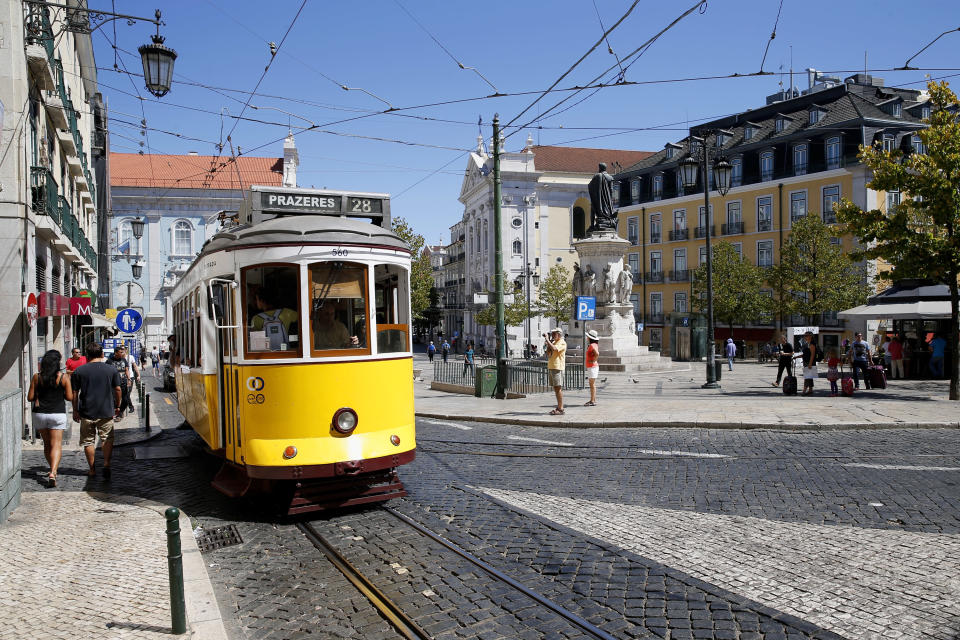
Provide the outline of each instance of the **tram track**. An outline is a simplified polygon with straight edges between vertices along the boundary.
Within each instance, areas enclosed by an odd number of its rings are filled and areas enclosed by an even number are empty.
[[[483,572],[496,583],[507,585],[528,599],[556,614],[588,637],[600,640],[617,640],[617,638],[573,612],[497,569],[447,538],[438,534],[404,514],[389,506],[381,506],[380,510],[457,557],[468,562]],[[432,639],[431,635],[419,625],[392,599],[358,568],[310,523],[297,523],[297,527],[316,548],[369,600],[371,604],[396,630],[401,636],[410,640]]]

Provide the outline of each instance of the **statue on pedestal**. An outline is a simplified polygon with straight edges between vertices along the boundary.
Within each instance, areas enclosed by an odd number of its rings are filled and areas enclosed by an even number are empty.
[[[592,267],[588,265],[586,270],[583,275],[582,294],[584,296],[591,297],[596,296],[596,274],[592,269]]]
[[[632,293],[633,281],[633,277],[629,267],[621,270],[617,280],[617,295],[618,301],[622,304],[627,304]]]
[[[616,304],[617,300],[616,298],[617,294],[616,281],[611,270],[610,265],[604,266],[603,275],[603,296],[606,303],[611,304]]]
[[[598,172],[593,177],[588,186],[588,190],[591,203],[591,225],[587,232],[600,231],[616,231],[616,218],[613,206],[612,187],[613,179],[606,171],[605,163],[600,163]]]
[[[574,265],[574,270],[572,284],[573,297],[583,296],[583,274],[580,269],[579,264],[575,262]]]

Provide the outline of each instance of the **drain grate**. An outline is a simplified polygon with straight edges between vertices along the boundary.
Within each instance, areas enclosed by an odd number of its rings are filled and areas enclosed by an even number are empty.
[[[205,529],[195,537],[200,551],[204,553],[218,549],[243,543],[243,541],[235,525],[231,525],[223,526],[210,529]]]

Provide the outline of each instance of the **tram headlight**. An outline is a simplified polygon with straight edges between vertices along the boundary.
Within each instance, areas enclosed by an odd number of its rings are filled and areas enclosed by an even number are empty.
[[[341,434],[348,435],[354,431],[358,424],[358,417],[356,412],[352,408],[345,407],[337,410],[334,415],[332,421],[332,425],[335,430]]]

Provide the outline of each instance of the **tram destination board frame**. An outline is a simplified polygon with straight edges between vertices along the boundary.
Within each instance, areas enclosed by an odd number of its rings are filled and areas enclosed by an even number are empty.
[[[329,215],[364,219],[384,228],[390,228],[390,194],[367,192],[337,191],[300,188],[280,187],[252,185],[249,190],[249,197],[245,199],[240,208],[240,219],[242,223],[254,224],[280,216],[311,215]]]

